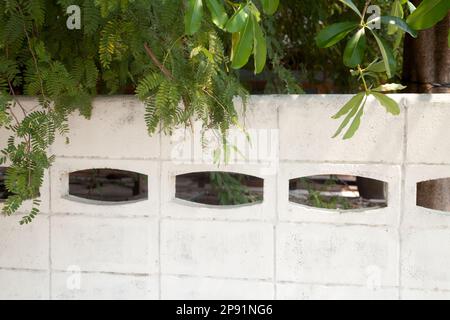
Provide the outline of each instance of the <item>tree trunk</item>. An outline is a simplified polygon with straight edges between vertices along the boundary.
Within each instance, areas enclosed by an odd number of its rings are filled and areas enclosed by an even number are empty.
[[[450,27],[450,13],[446,18],[433,28],[426,30],[420,32],[418,38],[414,39],[406,34],[404,49],[403,83],[408,86],[407,91],[411,93],[450,93],[450,50],[448,46],[448,34]],[[450,179],[446,179],[425,183],[419,184],[417,192],[418,193],[417,204],[421,206],[443,210],[450,211]],[[422,1],[419,0],[412,1],[417,5]]]

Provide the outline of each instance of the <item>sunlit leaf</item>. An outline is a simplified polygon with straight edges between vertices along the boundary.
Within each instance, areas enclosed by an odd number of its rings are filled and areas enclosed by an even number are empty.
[[[381,93],[375,92],[370,93],[378,100],[383,107],[385,107],[386,111],[394,115],[399,115],[400,113],[400,109],[396,101],[385,95]]]
[[[242,31],[246,24],[247,18],[248,18],[248,14],[245,9],[245,6],[241,6],[239,10],[235,12],[235,13],[228,21],[225,26],[225,30],[231,33],[239,32]]]
[[[430,28],[443,19],[447,15],[450,8],[450,0],[423,0],[414,12],[408,17],[407,21],[409,25],[413,28],[417,30],[422,30]]]
[[[346,37],[350,32],[358,27],[359,23],[355,22],[351,22],[347,21],[348,22],[342,22],[331,25],[327,27],[320,31],[316,38],[316,42],[319,48],[324,48],[331,47]]]
[[[385,41],[381,38],[374,32],[371,30],[375,38],[382,55],[384,64],[386,69],[386,73],[388,77],[388,78],[392,78],[395,75],[396,69],[397,64],[393,54],[392,50]]]
[[[358,8],[357,7],[353,2],[352,0],[341,0],[339,1],[343,3],[350,8],[361,17],[362,17],[362,15]]]
[[[273,15],[277,10],[279,5],[279,0],[261,0],[264,12],[269,15]]]
[[[218,0],[205,0],[208,8],[211,14],[212,22],[220,28],[224,27],[228,20],[228,16],[223,5],[223,2]]]
[[[248,16],[245,26],[243,30],[240,34],[239,40],[236,45],[236,48],[232,51],[234,52],[233,56],[232,67],[236,69],[241,68],[246,65],[251,55],[254,43],[253,32],[253,18]]]
[[[354,107],[359,107],[359,106],[363,100],[365,95],[365,92],[361,92],[351,98],[332,118],[335,119],[337,119],[351,111]]]
[[[345,65],[349,67],[355,67],[360,64],[361,64],[363,60],[366,47],[366,42],[365,29],[361,28],[348,42],[345,49],[344,54],[343,60]]]
[[[380,92],[399,91],[404,89],[407,87],[400,84],[394,83],[387,83],[389,84],[385,84],[381,85],[374,89],[371,90],[373,91]]]
[[[185,17],[185,31],[187,35],[192,35],[196,33],[200,28],[203,15],[203,4],[202,0],[189,0],[188,2],[187,11]]]
[[[362,116],[364,112],[365,103],[363,103],[359,109],[359,110],[353,120],[348,130],[344,136],[343,139],[345,140],[349,139],[353,137],[360,126]]]
[[[260,26],[254,17],[253,25],[254,31],[254,53],[255,69],[255,73],[259,73],[262,72],[265,66],[267,57],[267,46],[266,39]]]

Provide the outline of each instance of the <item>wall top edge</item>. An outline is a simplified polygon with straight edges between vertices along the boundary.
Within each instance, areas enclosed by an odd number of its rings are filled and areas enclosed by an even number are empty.
[[[336,104],[344,103],[351,98],[354,94],[305,94],[301,95],[251,95],[249,101],[249,106],[265,107],[298,106],[298,103],[306,107],[308,103],[319,104]],[[443,104],[450,105],[450,94],[444,93],[435,94],[387,94],[393,99],[400,103],[411,107],[418,106],[423,107],[423,105],[436,104]],[[93,98],[93,106],[98,106],[121,103],[124,107],[127,106],[128,108],[138,106],[144,104],[135,95],[101,95]],[[28,96],[19,96],[19,101],[23,103],[26,109],[36,107],[38,102],[36,97]],[[235,103],[238,108],[241,104],[241,99],[236,97]]]

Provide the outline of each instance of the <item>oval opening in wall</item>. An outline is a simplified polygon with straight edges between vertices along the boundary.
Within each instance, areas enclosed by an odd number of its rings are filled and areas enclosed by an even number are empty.
[[[450,212],[450,178],[443,178],[440,179],[425,181],[417,183],[417,192],[416,205],[424,208],[446,212]]]
[[[91,200],[116,203],[121,202],[136,201],[148,199],[148,176],[139,173],[114,169],[91,169],[73,172],[69,174],[69,195],[84,199]]]
[[[289,182],[289,201],[295,203],[316,208],[335,210],[364,210],[382,208],[387,206],[387,183],[377,180],[363,177],[348,175],[332,175],[327,174],[323,175],[317,175],[292,179]]]
[[[0,167],[0,202],[4,202],[8,197],[10,194],[6,188],[5,183],[6,172],[7,168],[5,167]]]
[[[219,206],[230,206],[261,203],[263,199],[264,180],[260,178],[242,174],[223,172],[200,172],[196,173],[189,173],[176,176],[176,198],[187,201],[200,204]]]

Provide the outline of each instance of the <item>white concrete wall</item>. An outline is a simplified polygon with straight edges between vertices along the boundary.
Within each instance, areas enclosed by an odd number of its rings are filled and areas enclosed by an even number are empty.
[[[366,110],[361,127],[353,139],[346,141],[330,138],[340,122],[330,118],[350,97],[342,95],[330,96],[306,95],[302,96],[269,96],[253,97],[247,114],[246,125],[252,137],[252,146],[247,145],[238,131],[233,139],[247,158],[233,157],[230,163],[219,167],[209,162],[199,147],[199,133],[180,130],[172,137],[157,135],[148,138],[143,118],[144,107],[131,97],[97,98],[91,121],[75,115],[70,118],[70,145],[60,138],[50,151],[56,155],[56,162],[46,177],[42,191],[42,214],[29,226],[18,226],[20,215],[0,218],[0,298],[87,299],[117,298],[122,299],[371,299],[450,299],[450,215],[417,207],[415,185],[419,181],[450,176],[450,95],[392,95],[402,106],[401,116],[393,117],[372,101]],[[375,178],[389,183],[388,207],[369,211],[342,213],[304,207],[288,202],[288,179],[322,173],[351,174]],[[190,204],[174,199],[175,175],[182,173],[209,170],[231,171],[265,178],[264,202],[258,205],[229,208],[219,208]],[[149,199],[141,202],[113,205],[82,201],[68,197],[68,173],[76,170],[102,167],[135,171],[149,175]],[[6,133],[0,130],[0,140],[6,140]],[[24,100],[25,105],[33,106],[33,100]]]

